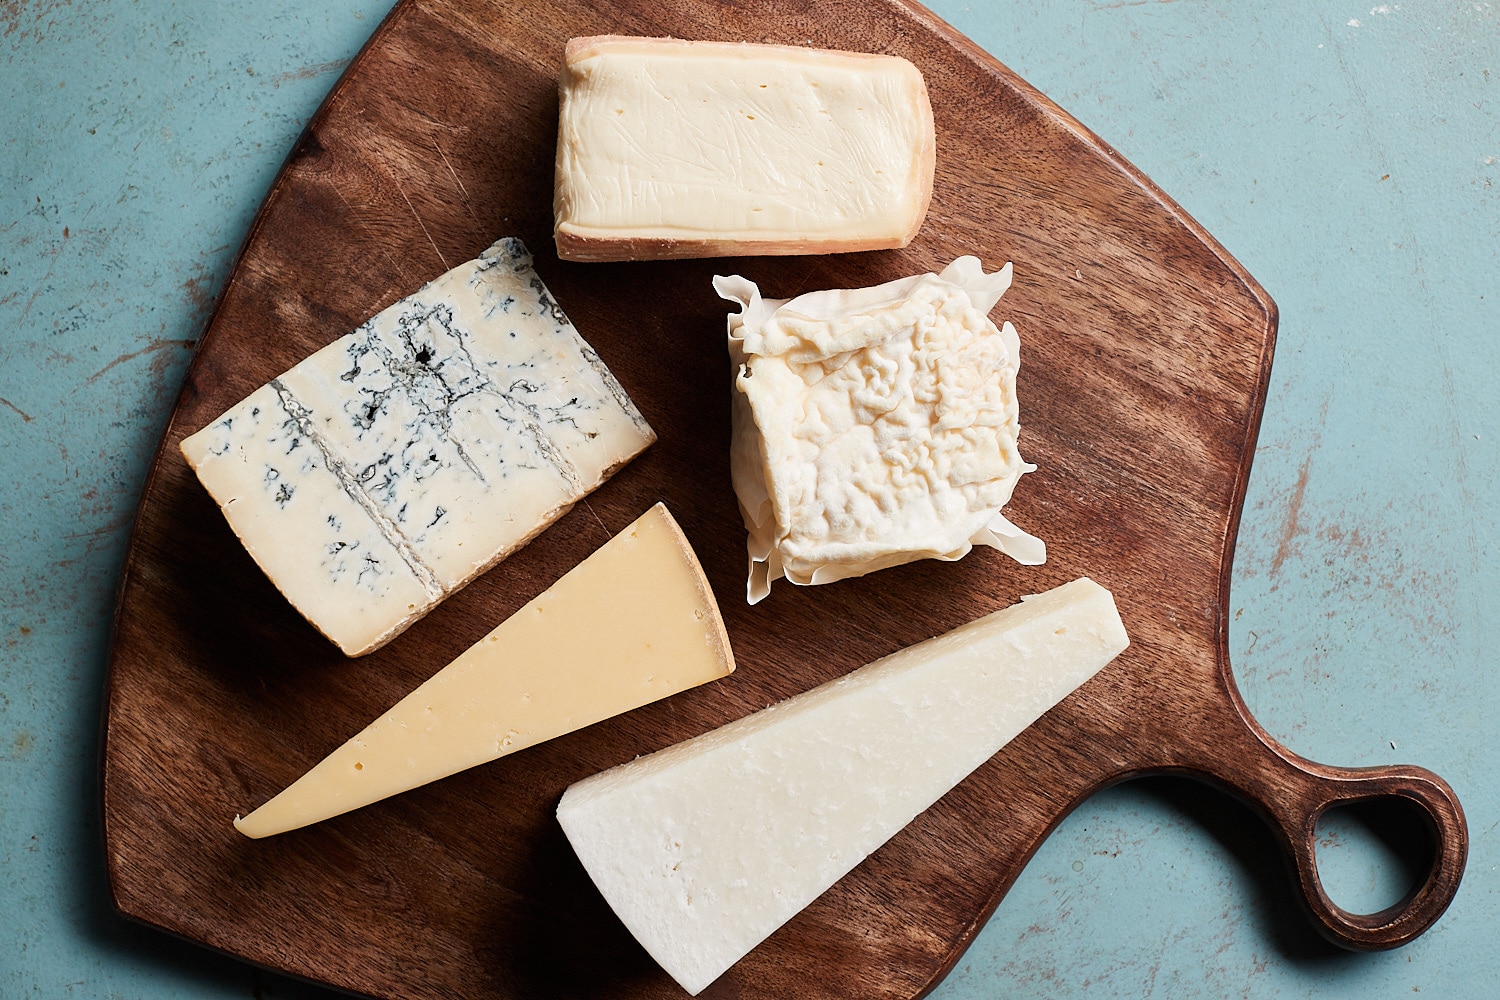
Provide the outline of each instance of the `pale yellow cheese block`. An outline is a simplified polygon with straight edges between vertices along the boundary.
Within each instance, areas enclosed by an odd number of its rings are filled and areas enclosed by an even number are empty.
[[[553,585],[274,798],[234,824],[245,836],[260,838],[315,823],[589,725],[731,673],[735,664],[716,602],[692,548],[664,505],[658,504]]]
[[[911,62],[894,56],[788,46],[597,35],[568,41],[559,85],[560,110],[554,197],[555,235],[559,256],[575,261],[844,252],[906,246],[919,230],[930,202],[935,161],[935,124],[923,76]]]

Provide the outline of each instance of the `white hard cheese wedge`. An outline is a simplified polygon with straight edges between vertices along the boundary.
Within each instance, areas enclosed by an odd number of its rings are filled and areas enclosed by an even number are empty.
[[[826,253],[905,246],[919,230],[931,197],[935,152],[934,119],[922,75],[913,64],[899,57],[785,46],[612,36],[570,39],[560,80],[560,113],[554,206],[558,255],[579,261],[760,254]]]
[[[1109,592],[1085,577],[884,658],[845,676],[714,731],[578,782],[566,790],[557,809],[558,820],[587,871],[615,912],[650,954],[690,993],[695,995],[1125,648],[1129,640]]]
[[[251,555],[296,608],[348,655],[363,655],[387,642],[447,596],[529,540],[656,438],[612,374],[575,329],[537,276],[526,248],[516,239],[502,239],[478,258],[448,272],[279,376],[182,443],[181,450]]]
[[[742,308],[728,317],[728,347],[735,376],[732,410],[731,473],[748,536],[749,566],[747,597],[752,605],[768,595],[772,582],[783,577],[798,585],[829,583],[923,558],[956,561],[977,545],[991,546],[1028,565],[1045,562],[1045,544],[1009,522],[1001,513],[1022,474],[1036,469],[1020,457],[1016,376],[1019,365],[1019,337],[1009,321],[998,327],[987,316],[1011,284],[1011,264],[987,275],[977,257],[965,256],[938,273],[920,274],[867,288],[811,292],[789,300],[764,299],[755,283],[739,276],[714,278],[716,291]]]
[[[578,729],[731,673],[735,666],[718,608],[690,545],[664,506],[659,504],[278,795],[234,825],[244,835],[257,839],[314,823]]]

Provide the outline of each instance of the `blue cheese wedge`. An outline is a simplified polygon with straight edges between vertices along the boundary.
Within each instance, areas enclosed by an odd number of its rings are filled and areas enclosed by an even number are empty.
[[[626,927],[686,991],[695,995],[1127,647],[1129,639],[1110,592],[1085,577],[893,654],[810,691],[693,739],[584,779],[568,788],[557,808],[558,821],[588,873]],[[998,802],[993,822],[1004,823],[1004,804]]]
[[[366,654],[393,638],[446,597],[529,540],[651,443],[656,437],[612,374],[578,333],[534,271],[530,254],[518,239],[502,239],[477,258],[445,274],[279,376],[182,443],[181,450],[254,559],[300,612],[349,656]]]
[[[1020,339],[1009,321],[999,328],[987,317],[1011,283],[1012,265],[987,275],[976,257],[960,257],[939,274],[922,274],[863,289],[812,292],[789,300],[765,300],[754,283],[740,276],[714,278],[718,294],[742,307],[728,319],[728,344],[735,377],[730,471],[749,538],[748,601],[757,603],[781,577],[800,585],[827,583],[920,559],[957,560],[978,544],[996,548],[1025,565],[1045,562],[1045,544],[1013,525],[1001,512],[1022,474],[1035,470],[1018,452],[1019,420],[1015,386]]]

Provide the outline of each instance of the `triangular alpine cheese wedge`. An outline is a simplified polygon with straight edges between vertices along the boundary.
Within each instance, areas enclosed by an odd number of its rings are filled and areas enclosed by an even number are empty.
[[[590,876],[626,927],[681,986],[694,996],[1124,649],[1129,640],[1109,591],[1085,577],[883,658],[850,674],[693,739],[574,783],[563,795],[557,811],[560,824]],[[1004,803],[996,803],[995,822],[1004,822]]]
[[[657,505],[274,798],[234,824],[241,833],[256,839],[312,824],[592,724],[733,672],[734,662],[720,614],[703,571],[685,536],[663,504]]]

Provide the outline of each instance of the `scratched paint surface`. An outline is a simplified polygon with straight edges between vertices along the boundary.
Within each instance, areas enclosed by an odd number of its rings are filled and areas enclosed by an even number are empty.
[[[939,1],[931,6],[1061,103],[1153,177],[1246,264],[1282,307],[1279,349],[1235,567],[1231,648],[1241,688],[1257,717],[1292,749],[1329,764],[1419,763],[1445,775],[1464,799],[1474,843],[1458,901],[1433,931],[1396,953],[1356,956],[1328,950],[1303,926],[1267,837],[1249,813],[1185,782],[1141,782],[1097,795],[1061,824],[937,996],[946,1000],[998,997],[1254,997],[1485,996],[1500,974],[1493,934],[1500,921],[1500,792],[1493,778],[1500,699],[1488,679],[1497,642],[1498,404],[1490,387],[1500,366],[1500,5],[1481,2],[1221,4],[1206,0],[1048,1],[1002,7]],[[96,818],[95,737],[109,616],[133,508],[195,340],[260,199],[306,118],[390,3],[142,2],[0,2],[0,573],[0,997],[330,997],[117,920],[107,907]],[[1343,820],[1324,829],[1324,872],[1336,900],[1374,910],[1401,893],[1402,866],[1360,824]]]
[[[127,4],[77,1],[0,3],[0,801],[0,997],[289,997],[306,989],[118,920],[107,902],[97,818],[96,732],[113,595],[137,497],[197,337],[260,200],[304,123],[390,4],[335,1],[311,6],[288,0],[205,4],[189,0]]]
[[[1292,750],[1333,765],[1416,762],[1447,777],[1465,804],[1472,841],[1466,879],[1453,906],[1431,932],[1397,952],[1356,956],[1329,949],[1302,924],[1268,838],[1250,813],[1186,783],[1154,782],[1116,788],[1084,804],[1048,840],[937,997],[1490,997],[1500,974],[1493,936],[1500,919],[1500,788],[1494,778],[1500,698],[1491,680],[1500,630],[1496,524],[1500,524],[1500,408],[1493,390],[1500,348],[1500,4],[1465,2],[1262,4],[1137,2],[1045,2],[1001,17],[986,5],[937,2],[934,8],[1103,136],[1205,225],[1267,287],[1282,315],[1270,391],[1239,539],[1232,591],[1231,657],[1242,693],[1258,719]],[[1407,884],[1369,828],[1343,821],[1322,829],[1320,868],[1336,902],[1367,913],[1396,901]]]

